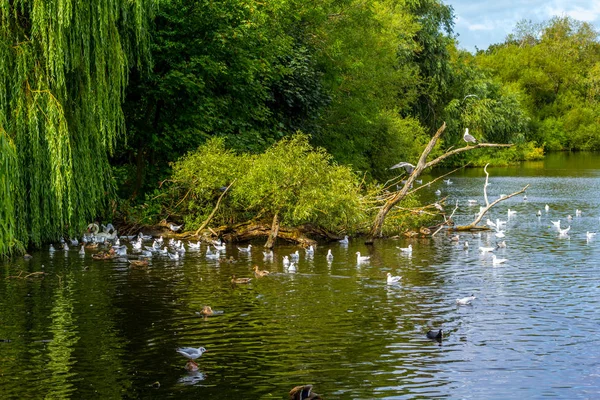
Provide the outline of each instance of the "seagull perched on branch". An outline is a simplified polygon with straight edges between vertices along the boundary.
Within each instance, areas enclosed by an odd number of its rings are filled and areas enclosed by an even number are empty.
[[[463,136],[463,140],[468,143],[472,143],[476,144],[477,143],[477,139],[469,133],[469,129],[467,128],[465,128],[465,132]]]
[[[404,168],[406,172],[408,175],[412,174],[415,168],[415,166],[407,162],[401,162],[389,168],[390,169]]]

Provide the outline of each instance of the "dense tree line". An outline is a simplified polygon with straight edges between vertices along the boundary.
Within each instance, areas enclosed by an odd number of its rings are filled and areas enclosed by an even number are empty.
[[[327,151],[329,166],[345,165],[369,184],[384,181],[392,174],[387,168],[401,160],[414,161],[442,120],[448,123],[441,149],[460,144],[465,126],[477,137],[490,142],[513,143],[520,145],[503,153],[504,160],[539,156],[543,150],[599,149],[600,135],[597,131],[600,72],[598,35],[589,24],[559,17],[539,26],[523,22],[506,40],[474,55],[458,49],[453,30],[453,9],[439,0],[325,1],[278,0],[265,2],[250,0],[165,0],[107,1],[99,8],[81,0],[54,0],[43,2],[21,0],[1,3],[0,78],[3,82],[0,102],[0,253],[77,232],[92,218],[107,214],[116,193],[133,204],[143,204],[146,215],[161,216],[161,199],[165,198],[162,182],[176,182],[172,167],[185,175],[178,160],[193,160],[193,151],[215,138],[239,160],[251,155],[276,153],[275,143],[302,131],[313,147]],[[483,150],[455,158],[455,164],[468,160],[483,163],[498,155]],[[237,192],[237,196],[258,209],[259,205]],[[205,212],[211,202],[201,204]],[[130,216],[140,218],[139,209]]]

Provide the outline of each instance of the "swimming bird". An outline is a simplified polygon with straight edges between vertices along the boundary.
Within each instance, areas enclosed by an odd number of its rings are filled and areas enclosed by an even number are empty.
[[[356,253],[357,257],[357,263],[359,263],[369,261],[370,257],[371,256],[361,256],[361,254],[358,250]]]
[[[441,189],[440,191],[439,189],[435,191],[435,194],[438,196],[442,195],[441,194]]]
[[[397,248],[401,250],[403,252],[408,253],[412,253],[412,244],[409,244],[408,247],[404,248],[398,247],[397,245]]]
[[[249,283],[252,279],[253,278],[237,278],[236,275],[232,275],[231,283],[234,284],[245,284]]]
[[[288,266],[290,263],[289,258],[287,255],[283,257],[283,264],[284,266]]]
[[[473,294],[470,296],[458,299],[456,299],[456,304],[459,305],[471,305],[471,304],[476,297]]]
[[[169,225],[169,229],[173,231],[173,232],[177,232],[178,231],[182,228],[183,224],[181,225],[175,225],[171,223]]]
[[[54,253],[55,252],[55,248],[54,248],[53,244],[50,244],[49,251],[50,253]]]
[[[201,245],[200,241],[197,241],[197,243],[189,242],[188,243],[188,248],[191,250],[199,250]]]
[[[180,256],[178,252],[173,253],[167,252],[168,257],[172,260],[179,260],[180,258]]]
[[[561,229],[560,226],[560,220],[556,220],[558,221],[551,221],[551,222],[556,228],[560,230]]]
[[[291,262],[286,268],[288,272],[296,272],[297,268],[295,263],[293,262]]]
[[[259,266],[257,265],[256,264],[253,268],[255,277],[258,278],[266,276],[270,274],[270,272],[266,270],[259,270]]]
[[[588,232],[590,231],[586,232],[586,237],[588,240],[592,239],[596,236],[596,232]]]
[[[493,260],[492,261],[493,265],[498,265],[506,262],[508,260],[506,259],[501,259],[497,258],[495,254],[492,256]]]
[[[440,330],[437,332],[430,330],[426,333],[426,337],[429,339],[433,340],[440,341],[443,339],[443,333],[442,329],[438,329]]]
[[[192,366],[198,367],[197,363],[194,360],[202,356],[203,353],[207,351],[204,347],[194,348],[188,347],[185,347],[181,348],[177,348],[176,351],[180,354],[189,359],[188,363]]]
[[[568,221],[572,221],[573,217],[570,215],[568,215],[567,218]]]
[[[504,238],[505,236],[504,232],[506,231],[500,231],[500,230],[496,232],[495,235],[498,238]]]
[[[479,247],[480,252],[484,253],[489,252],[493,252],[495,249],[495,247]]]
[[[389,168],[390,169],[404,168],[406,172],[408,175],[412,174],[415,168],[415,166],[407,162],[401,162]]]
[[[146,260],[128,260],[129,263],[131,268],[134,269],[147,269],[149,262]]]
[[[497,244],[497,248],[506,248],[506,241],[502,241],[498,243]]]
[[[581,217],[582,213],[581,210],[577,209],[576,210],[575,214],[577,218],[578,217]]]
[[[537,217],[541,217],[542,213],[541,210],[538,210],[536,214]]]
[[[314,254],[314,249],[313,245],[310,245],[309,247],[305,249],[305,252],[307,256],[313,256]]]
[[[527,201],[528,199],[527,200],[527,195],[524,195],[523,197],[523,201]]]
[[[290,260],[297,261],[299,260],[299,252],[297,249],[294,253],[290,254]]]
[[[328,252],[326,256],[327,261],[332,261],[333,259],[332,250],[330,249],[328,249]]]
[[[204,316],[209,316],[214,314],[214,312],[210,306],[206,305],[205,305],[200,312],[197,313]]]
[[[387,275],[387,284],[390,284],[388,285],[399,283],[401,279],[401,276],[396,276],[390,275],[392,274],[388,272]]]
[[[560,229],[559,227],[559,236],[567,236],[568,232],[569,232],[571,227],[570,226],[564,229]]]
[[[508,218],[510,218],[512,216],[516,215],[517,212],[513,210],[508,209],[507,214]]]
[[[344,238],[338,241],[341,244],[345,245],[349,244],[349,239],[347,235],[345,236],[344,237]]]
[[[545,207],[545,212],[547,213],[548,212],[550,208],[548,204],[546,204]]]
[[[81,247],[79,251],[80,256],[81,255],[85,255],[85,252],[84,245],[81,245]]]
[[[465,241],[463,247],[464,250],[468,250],[469,249],[469,245],[468,241]]]
[[[487,225],[490,227],[494,228],[498,228],[496,224],[492,221],[489,219],[487,219],[486,224]]]
[[[322,400],[322,398],[319,394],[312,392],[313,385],[300,385],[302,386],[297,386],[290,390],[289,395],[289,400]]]
[[[473,206],[477,204],[478,202],[478,201],[473,199],[469,199],[468,201],[468,205],[471,206]]]
[[[475,138],[470,134],[469,133],[469,129],[465,127],[465,131],[463,136],[463,140],[468,143],[475,143],[476,145],[477,141],[476,138]]]
[[[246,253],[250,253],[251,251],[252,246],[250,243],[248,246],[244,248],[245,247],[238,247],[239,252]]]
[[[263,260],[268,261],[270,260],[271,262],[273,259],[273,251],[271,250],[267,251],[269,252],[264,252],[263,250]]]
[[[443,181],[448,185],[449,185],[453,184],[453,180],[452,182],[451,179],[448,179]]]

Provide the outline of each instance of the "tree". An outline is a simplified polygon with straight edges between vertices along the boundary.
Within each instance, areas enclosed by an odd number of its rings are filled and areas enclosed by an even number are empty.
[[[63,232],[75,234],[107,204],[111,194],[111,178],[107,156],[114,149],[117,138],[123,134],[124,122],[121,107],[129,69],[133,64],[142,65],[147,55],[147,20],[151,13],[152,4],[150,0],[90,2],[84,1],[43,1],[17,0],[0,4],[0,131],[2,150],[14,148],[14,161],[5,162],[1,173],[11,194],[4,192],[1,206],[4,214],[13,214],[5,220],[13,226],[0,229],[0,242],[14,248],[18,243],[39,245],[44,241],[57,239]],[[11,251],[4,245],[0,252]],[[1,156],[7,161],[11,156]]]

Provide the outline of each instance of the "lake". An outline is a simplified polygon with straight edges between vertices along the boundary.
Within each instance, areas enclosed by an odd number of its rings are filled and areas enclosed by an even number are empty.
[[[529,183],[526,202],[521,194],[499,204],[488,213],[491,220],[507,220],[504,238],[498,239],[493,231],[480,234],[462,233],[458,242],[451,240],[452,234],[442,232],[430,239],[385,239],[367,247],[361,238],[350,238],[350,244],[321,243],[310,258],[298,247],[279,243],[273,261],[263,261],[262,243],[255,243],[250,255],[239,252],[237,244],[227,244],[226,255],[235,257],[235,263],[218,263],[205,258],[206,245],[199,251],[187,251],[180,261],[155,256],[148,270],[132,270],[126,262],[91,260],[91,249],[82,257],[77,250],[33,253],[33,260],[18,259],[2,264],[0,275],[0,398],[137,398],[284,399],[293,386],[310,383],[325,399],[494,398],[600,398],[600,353],[598,349],[600,313],[600,236],[588,240],[585,233],[600,230],[600,156],[596,154],[550,154],[545,160],[504,168],[490,168],[489,200],[517,191]],[[451,211],[457,199],[459,205],[454,218],[459,225],[470,222],[483,203],[484,171],[468,168],[451,175],[452,185],[439,182],[423,190],[422,199],[436,201],[436,188],[449,198],[445,207]],[[186,371],[186,359],[174,350],[181,346],[204,347],[208,350],[198,361],[199,371]],[[253,264],[273,273],[244,285],[231,285],[231,276],[252,277]],[[493,253],[507,262],[493,266],[491,255],[479,252],[478,247],[493,247],[503,239],[507,245]],[[296,272],[288,272],[282,264],[282,256],[301,250]],[[445,339],[440,343],[425,338],[426,331],[443,329]],[[197,314],[205,304],[222,313],[204,318]],[[457,306],[455,300],[472,294],[477,297],[470,306]],[[562,227],[572,226],[567,236],[561,236],[551,222],[560,219]],[[399,285],[386,285],[386,273],[403,276]],[[368,262],[357,264],[355,252],[371,256]],[[43,271],[46,275],[22,279],[26,274]],[[410,256],[397,249],[412,244]],[[326,262],[327,249],[332,249],[333,262]],[[518,212],[508,219],[507,208]],[[468,199],[479,202],[469,207]]]

